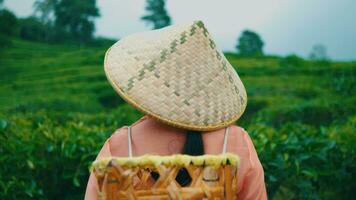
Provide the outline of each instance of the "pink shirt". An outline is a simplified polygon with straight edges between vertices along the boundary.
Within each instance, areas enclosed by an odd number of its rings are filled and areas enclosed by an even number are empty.
[[[241,160],[238,172],[238,193],[237,195],[239,200],[260,200],[267,199],[264,177],[264,172],[253,144],[248,134],[244,129],[234,125],[230,125],[227,147],[227,152],[238,154]],[[132,138],[132,144],[133,156],[138,156],[146,154],[152,154],[165,155],[178,154],[182,152],[185,141],[185,130],[180,129],[160,123],[148,116],[144,116],[131,126]],[[128,157],[128,144],[127,127],[119,129],[106,141],[97,158],[98,159],[109,156]],[[205,154],[220,154],[222,151],[224,136],[224,129],[202,133]],[[97,199],[97,185],[95,176],[91,174],[89,179],[85,196],[85,200]]]

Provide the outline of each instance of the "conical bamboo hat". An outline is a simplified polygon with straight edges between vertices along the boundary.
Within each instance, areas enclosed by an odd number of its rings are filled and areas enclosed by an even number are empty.
[[[221,51],[217,49],[214,41],[201,21],[197,21],[182,25],[173,25],[160,29],[134,34],[121,39],[106,52],[104,67],[109,81],[121,97],[138,109],[166,124],[186,129],[204,131],[219,129],[232,123],[240,117],[245,109],[247,101],[246,91],[236,71],[227,60]]]

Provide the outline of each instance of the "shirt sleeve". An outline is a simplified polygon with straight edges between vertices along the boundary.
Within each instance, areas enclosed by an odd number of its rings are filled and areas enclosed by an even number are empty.
[[[88,181],[85,196],[85,200],[97,200],[98,190],[97,180],[94,174],[92,173],[91,173]],[[110,157],[111,156],[110,145],[110,137],[104,144],[97,157],[96,160],[106,157]]]
[[[247,132],[243,129],[242,128],[243,137],[247,145],[247,146],[249,153],[249,160],[248,158],[249,165],[244,175],[244,178],[241,187],[242,187],[239,193],[238,194],[238,199],[241,200],[263,200],[267,199],[267,195],[266,190],[264,178],[264,171],[259,159],[256,151],[252,141]]]

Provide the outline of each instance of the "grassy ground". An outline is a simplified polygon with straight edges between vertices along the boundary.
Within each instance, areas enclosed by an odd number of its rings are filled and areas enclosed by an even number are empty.
[[[51,45],[14,40],[12,46],[0,51],[0,137],[3,144],[0,148],[0,176],[4,178],[0,182],[0,199],[7,199],[15,197],[45,199],[56,199],[59,195],[67,199],[82,199],[88,173],[87,168],[105,139],[114,129],[137,120],[142,115],[119,98],[106,80],[102,65],[104,55],[106,48],[80,48],[73,46]],[[354,132],[356,123],[356,62],[312,62],[293,57],[284,57],[240,58],[234,54],[226,53],[227,58],[236,69],[245,85],[248,95],[248,107],[243,117],[237,123],[247,129],[254,141],[265,170],[269,196],[274,199],[347,199],[355,189],[355,154],[353,146],[356,137]],[[5,164],[17,163],[10,167]]]

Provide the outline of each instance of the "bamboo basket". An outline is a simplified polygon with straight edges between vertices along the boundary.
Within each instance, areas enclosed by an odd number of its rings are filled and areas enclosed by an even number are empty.
[[[192,156],[184,155],[162,156],[149,155],[138,157],[133,157],[121,158],[111,157],[96,161],[93,164],[91,170],[96,176],[98,184],[98,199],[103,200],[144,200],[153,199],[157,200],[180,199],[205,199],[220,200],[225,199],[229,200],[236,199],[237,189],[237,171],[239,163],[239,158],[233,154],[225,153],[227,154],[215,155]],[[176,180],[177,175],[180,169],[185,169],[189,174],[191,180],[189,184],[185,186],[181,186]],[[152,172],[156,173],[158,177],[156,180],[152,177]]]

